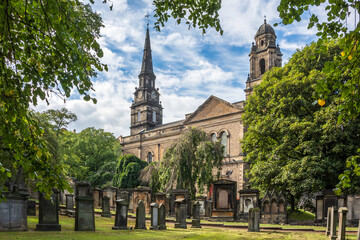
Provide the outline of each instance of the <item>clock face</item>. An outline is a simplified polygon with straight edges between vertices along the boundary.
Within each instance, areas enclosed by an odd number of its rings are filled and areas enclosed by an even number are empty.
[[[142,92],[140,92],[142,91],[138,92],[137,96],[139,99],[142,98]]]
[[[151,94],[151,96],[154,100],[156,97],[156,92],[154,90]]]

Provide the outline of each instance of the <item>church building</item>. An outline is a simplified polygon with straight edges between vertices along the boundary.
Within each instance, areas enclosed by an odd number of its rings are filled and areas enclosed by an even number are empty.
[[[165,150],[189,127],[195,127],[200,128],[209,134],[213,140],[220,140],[225,147],[221,178],[233,181],[237,183],[237,191],[242,190],[246,182],[245,175],[245,171],[249,165],[243,161],[244,154],[241,147],[240,141],[244,135],[244,126],[241,119],[244,105],[244,101],[230,103],[215,96],[211,96],[193,112],[185,115],[185,119],[165,124],[163,124],[163,109],[161,105],[159,89],[155,87],[156,79],[153,68],[149,30],[147,27],[141,70],[139,77],[139,85],[135,89],[134,96],[134,100],[131,106],[131,131],[130,136],[123,137],[119,137],[122,147],[123,154],[133,154],[149,163],[153,161],[161,161]],[[274,30],[265,20],[258,30],[255,36],[255,43],[252,43],[250,54],[250,73],[247,79],[245,92],[247,98],[252,92],[253,86],[261,82],[262,77],[264,73],[273,67],[281,67],[282,63],[282,54],[278,45],[276,45],[276,35]]]

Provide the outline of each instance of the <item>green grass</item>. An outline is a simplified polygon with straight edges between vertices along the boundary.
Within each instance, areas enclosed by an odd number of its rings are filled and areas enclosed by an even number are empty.
[[[315,218],[315,214],[309,212],[301,209],[297,209],[299,210],[293,212],[289,215],[289,219],[291,220],[298,221],[303,221],[314,220]],[[289,213],[289,208],[288,211]]]
[[[323,233],[303,232],[287,232],[265,231],[258,233],[248,233],[246,229],[236,229],[216,228],[204,227],[201,229],[191,229],[188,224],[188,229],[173,229],[173,223],[167,223],[168,230],[163,231],[141,230],[113,230],[111,229],[114,224],[114,218],[103,218],[96,216],[96,232],[74,232],[74,218],[70,218],[65,216],[60,216],[60,223],[62,227],[62,232],[40,232],[34,231],[38,222],[38,218],[34,216],[29,216],[28,219],[29,232],[0,232],[0,239],[69,239],[82,239],[86,240],[97,239],[121,239],[126,238],[127,240],[136,239],[169,239],[173,240],[178,239],[212,239],[216,240],[223,239],[241,239],[248,240],[260,239],[287,240],[328,239]],[[134,226],[134,220],[129,218],[128,225],[130,226]],[[351,235],[346,239],[356,239],[356,235]],[[147,226],[149,229],[149,223],[147,222]],[[275,225],[279,227],[281,225]]]

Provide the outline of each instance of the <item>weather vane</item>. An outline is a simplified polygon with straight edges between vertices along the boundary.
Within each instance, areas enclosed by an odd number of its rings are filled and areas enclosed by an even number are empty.
[[[148,18],[146,19],[147,23],[147,29],[149,26],[149,19],[150,15],[148,13],[147,15],[146,13],[145,18]]]

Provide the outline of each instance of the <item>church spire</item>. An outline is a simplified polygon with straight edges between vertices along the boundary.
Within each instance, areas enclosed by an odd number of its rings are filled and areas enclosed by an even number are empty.
[[[151,48],[150,39],[149,28],[149,24],[147,23],[146,37],[145,40],[143,56],[141,71],[139,75],[139,76],[144,75],[149,75],[154,76],[153,69],[152,59]]]

